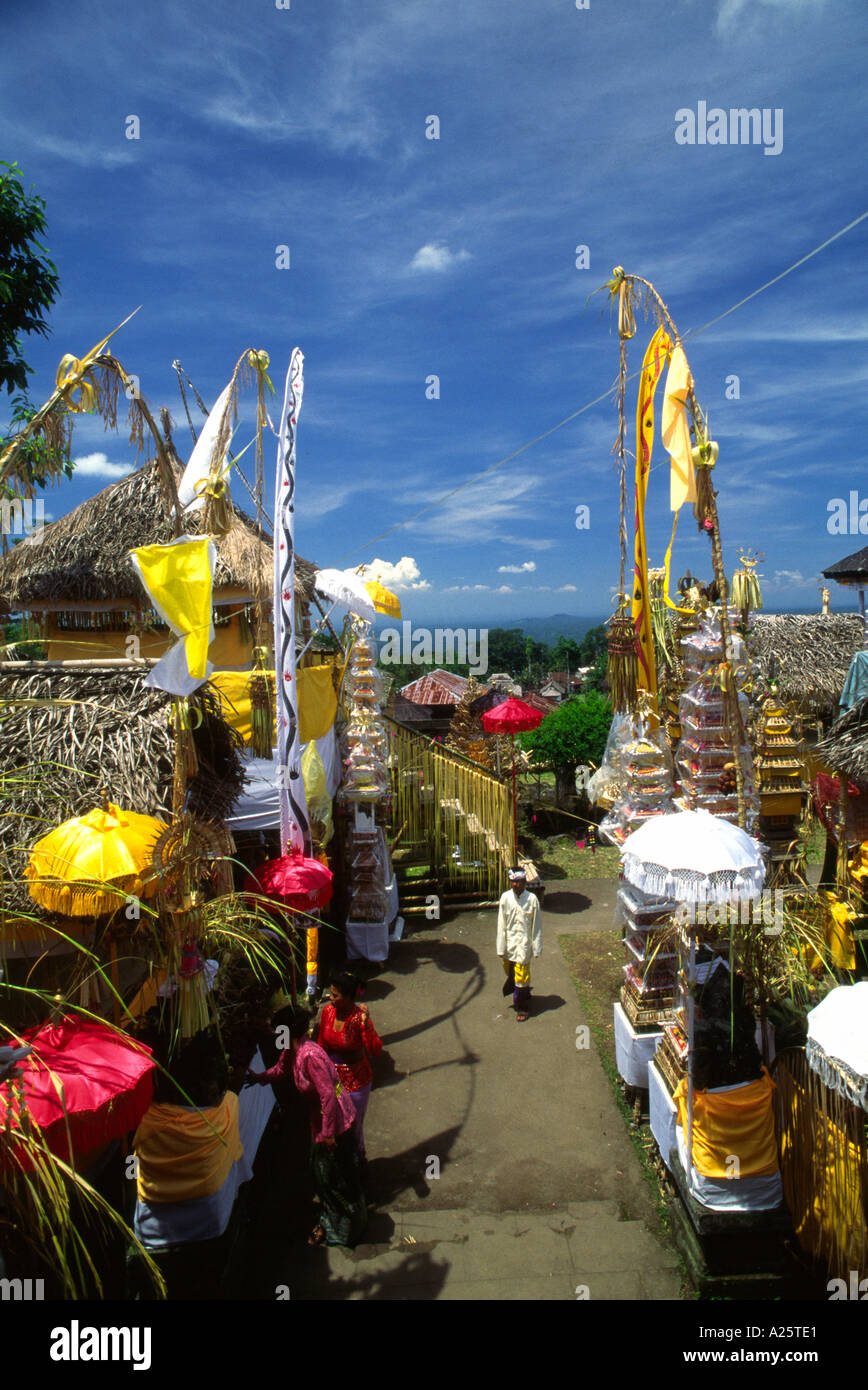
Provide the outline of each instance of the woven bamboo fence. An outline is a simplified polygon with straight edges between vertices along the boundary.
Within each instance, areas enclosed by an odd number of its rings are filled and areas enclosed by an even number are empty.
[[[443,896],[448,900],[496,900],[506,886],[506,876],[514,855],[511,789],[507,782],[454,752],[386,718],[392,757],[392,837],[399,837],[399,846],[424,855]]]
[[[868,1114],[827,1086],[808,1066],[804,1051],[790,1048],[778,1055],[775,1065],[777,1124],[784,1195],[801,1248],[808,1254],[826,1264],[830,1273],[847,1281],[850,1271],[858,1271],[861,1279],[868,1271]]]

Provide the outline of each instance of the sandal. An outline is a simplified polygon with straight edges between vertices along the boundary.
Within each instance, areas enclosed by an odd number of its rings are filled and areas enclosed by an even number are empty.
[[[516,1021],[520,1023],[528,1020],[529,1016],[526,1012],[518,1012],[516,1015]]]
[[[317,1247],[325,1242],[326,1234],[322,1226],[316,1225],[306,1241],[309,1247]]]

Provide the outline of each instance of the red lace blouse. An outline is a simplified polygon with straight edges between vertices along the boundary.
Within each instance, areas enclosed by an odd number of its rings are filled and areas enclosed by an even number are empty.
[[[369,1019],[365,1019],[357,1008],[345,1021],[341,1030],[335,1030],[336,1012],[333,1005],[327,1003],[323,1008],[318,1033],[318,1043],[324,1048],[335,1065],[340,1079],[347,1091],[360,1090],[372,1081],[372,1071],[369,1058],[379,1055],[382,1050],[382,1042]]]

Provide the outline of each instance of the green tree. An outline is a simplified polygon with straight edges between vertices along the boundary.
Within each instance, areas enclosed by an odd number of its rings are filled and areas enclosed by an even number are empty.
[[[46,227],[45,202],[35,194],[26,192],[20,178],[21,171],[17,165],[0,162],[0,386],[12,399],[8,438],[0,438],[0,449],[36,414],[27,391],[31,369],[23,355],[22,337],[33,333],[46,337],[50,331],[45,314],[59,294],[58,272],[39,239]],[[45,441],[33,440],[25,447],[21,474],[26,484],[42,486],[56,468],[52,468]],[[68,459],[63,459],[61,469],[68,475],[73,471]]]
[[[556,798],[559,803],[574,793],[575,768],[581,765],[600,765],[612,719],[612,711],[608,700],[598,692],[592,691],[567,700],[544,719],[537,729],[521,736],[522,746],[530,751],[533,763],[554,769],[556,778]]]

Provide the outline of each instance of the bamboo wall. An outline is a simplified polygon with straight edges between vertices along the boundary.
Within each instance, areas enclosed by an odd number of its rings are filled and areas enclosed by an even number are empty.
[[[391,839],[400,834],[399,847],[423,849],[446,897],[457,899],[464,897],[495,900],[506,888],[508,869],[514,861],[512,796],[509,784],[451,751],[386,718],[392,756],[392,810]]]

